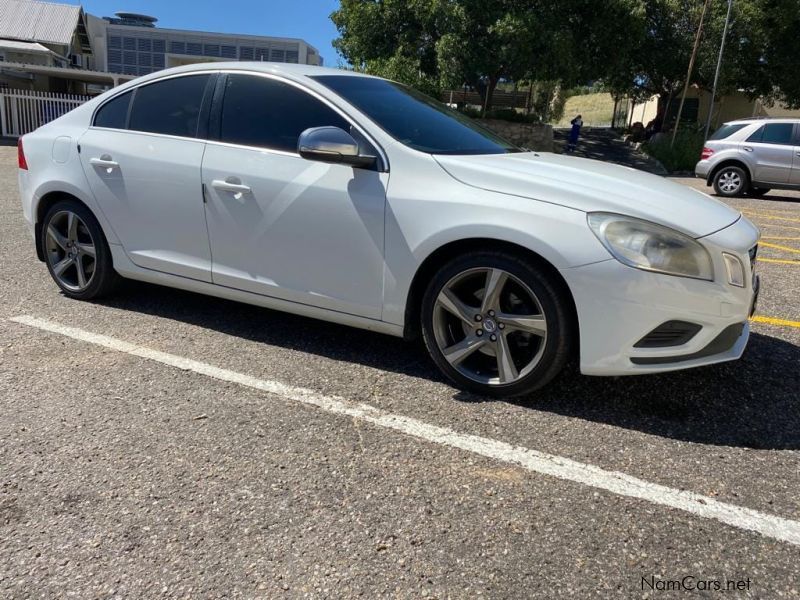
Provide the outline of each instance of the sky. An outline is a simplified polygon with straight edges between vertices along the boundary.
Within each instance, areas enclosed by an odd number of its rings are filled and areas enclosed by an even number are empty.
[[[340,5],[337,0],[143,0],[59,0],[63,3],[81,4],[85,11],[98,17],[110,16],[119,11],[144,13],[158,18],[157,27],[229,33],[301,38],[319,50],[326,66],[336,67],[341,59],[330,44],[337,35],[337,30],[328,16]]]

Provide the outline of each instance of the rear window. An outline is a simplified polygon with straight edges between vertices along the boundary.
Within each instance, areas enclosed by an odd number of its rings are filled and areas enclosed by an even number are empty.
[[[132,94],[130,91],[115,98],[101,106],[97,112],[95,118],[94,125],[98,127],[124,129],[126,125],[128,110]]]
[[[139,131],[186,137],[196,137],[200,112],[204,94],[210,75],[204,74],[172,78],[138,87],[130,113],[129,129]]]
[[[709,139],[712,140],[722,140],[727,138],[747,126],[746,124],[725,124],[716,131]]]

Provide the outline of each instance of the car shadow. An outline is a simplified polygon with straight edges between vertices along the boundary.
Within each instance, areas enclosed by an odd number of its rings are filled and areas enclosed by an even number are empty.
[[[769,335],[754,334],[741,361],[665,374],[633,377],[589,377],[579,375],[575,366],[569,367],[544,389],[529,397],[507,401],[477,396],[453,389],[453,398],[458,401],[474,403],[503,401],[534,409],[638,431],[667,438],[696,443],[774,450],[800,450],[800,346]],[[139,282],[128,282],[125,293],[103,300],[103,305],[194,325],[261,344],[281,347],[415,377],[444,382],[443,378],[418,343],[408,343],[396,338],[248,305]]]

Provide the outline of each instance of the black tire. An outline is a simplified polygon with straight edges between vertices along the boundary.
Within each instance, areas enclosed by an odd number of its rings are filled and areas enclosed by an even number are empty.
[[[714,189],[717,195],[724,197],[738,197],[743,196],[750,187],[750,180],[748,172],[744,168],[733,165],[729,165],[721,168],[714,174],[713,185]],[[735,186],[730,182],[737,181]]]
[[[577,329],[571,299],[565,285],[540,265],[509,252],[478,249],[447,262],[431,280],[422,299],[421,314],[421,328],[425,345],[433,360],[444,374],[459,387],[480,395],[495,397],[510,397],[526,395],[544,386],[563,369],[576,345]],[[535,295],[548,328],[538,360],[530,372],[510,384],[478,382],[464,375],[446,359],[437,341],[434,320],[437,299],[445,286],[464,273],[482,269],[499,269],[506,272],[529,288]]]
[[[47,212],[42,222],[41,249],[50,275],[65,295],[71,298],[81,300],[89,300],[108,295],[116,289],[122,279],[114,270],[112,256],[105,236],[97,220],[89,209],[78,201],[66,199],[54,204]],[[90,253],[80,257],[76,255],[75,260],[82,260],[85,267],[85,285],[81,285],[77,278],[77,266],[67,267],[66,271],[74,270],[76,287],[68,284],[66,273],[59,276],[54,272],[59,260],[65,260],[67,251],[47,232],[51,225],[61,228],[64,219],[69,219],[69,212],[79,217],[79,232],[76,239],[83,243],[82,248],[91,245],[95,254],[92,260]]]
[[[772,190],[768,188],[763,188],[755,187],[751,186],[748,192],[748,196],[756,198],[761,198]]]

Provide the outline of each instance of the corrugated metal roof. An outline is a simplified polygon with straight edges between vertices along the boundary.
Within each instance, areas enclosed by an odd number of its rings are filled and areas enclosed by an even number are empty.
[[[0,39],[0,48],[8,50],[28,52],[51,53],[51,50],[41,44],[34,42],[30,42]]]
[[[0,0],[0,38],[6,38],[47,43],[68,45],[71,41],[75,32],[81,10],[80,6],[23,0]]]

